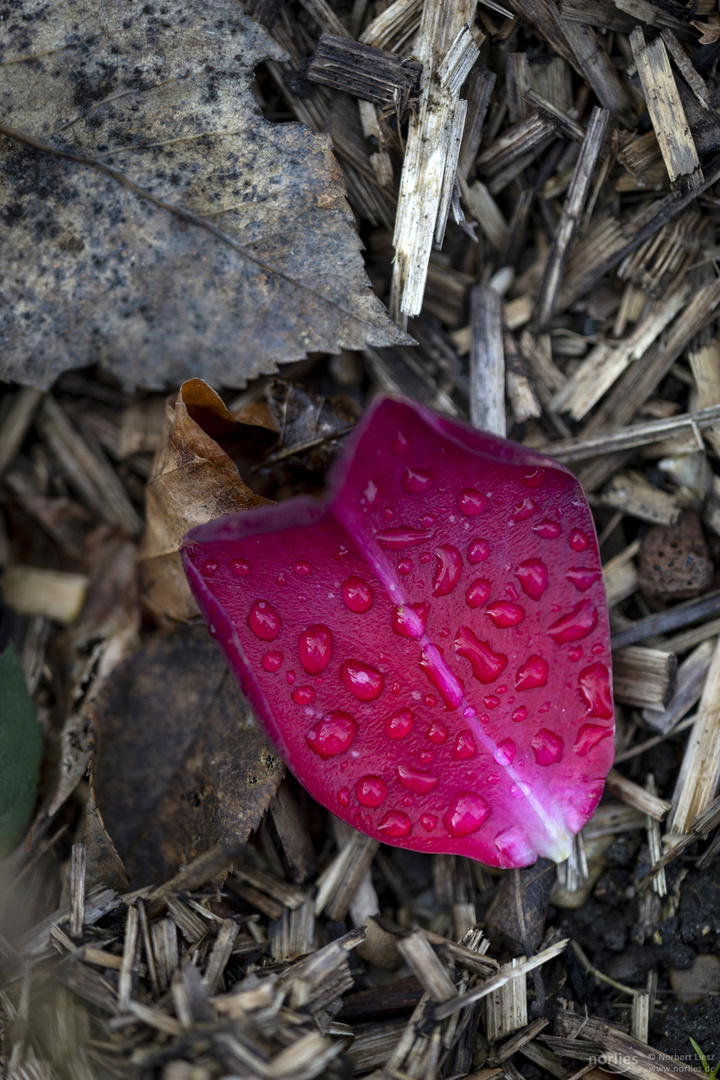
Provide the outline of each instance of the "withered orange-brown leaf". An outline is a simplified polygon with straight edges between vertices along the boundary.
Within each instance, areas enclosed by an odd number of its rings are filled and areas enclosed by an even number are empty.
[[[258,726],[216,646],[203,627],[182,627],[168,635],[158,635],[116,668],[92,706],[97,747],[93,775],[94,794],[104,825],[133,885],[161,883],[187,863],[219,842],[244,841],[259,823],[284,774],[284,767]]]
[[[364,270],[360,244],[329,139],[298,124],[271,124],[263,118],[251,89],[255,66],[266,60],[283,61],[284,51],[232,0],[165,0],[161,6],[112,0],[49,4],[17,0],[3,19],[0,46],[0,204],[5,209],[0,220],[1,378],[49,388],[62,371],[99,362],[127,388],[176,385],[194,372],[222,385],[239,387],[313,351],[336,351],[409,342],[373,293]]]
[[[242,426],[227,409],[221,399],[202,379],[190,379],[183,384],[174,403],[168,402],[165,426],[146,491],[146,529],[140,549],[140,582],[143,601],[157,614],[183,620],[197,615],[197,607],[188,587],[178,551],[183,536],[191,528],[221,515],[258,507],[268,501],[253,493],[243,482],[235,465],[220,442],[232,440]],[[262,429],[258,428],[258,442],[262,445]]]

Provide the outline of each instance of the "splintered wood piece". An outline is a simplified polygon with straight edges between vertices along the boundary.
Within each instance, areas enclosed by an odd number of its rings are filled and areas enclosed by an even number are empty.
[[[652,795],[639,785],[625,777],[613,768],[608,775],[607,784],[607,790],[627,805],[656,820],[661,821],[671,808],[671,803]]]
[[[676,688],[673,696],[663,711],[657,711],[652,708],[644,708],[641,715],[644,725],[664,736],[669,733],[700,699],[709,667],[717,646],[716,637],[701,642],[678,667]]]
[[[13,399],[12,404],[0,427],[0,479],[13,460],[23,441],[32,423],[36,411],[44,396],[44,391],[29,387],[25,387],[18,390]]]
[[[673,694],[676,686],[678,665],[676,655],[671,652],[639,646],[631,646],[613,653],[613,695],[620,703],[662,712]]]
[[[271,925],[269,934],[272,954],[275,960],[281,960],[307,954],[316,947],[316,931],[315,906],[312,899],[308,899],[299,909],[291,910],[283,907],[281,917]]]
[[[560,286],[570,247],[583,211],[599,156],[602,149],[610,113],[603,108],[594,108],[584,138],[547,263],[536,305],[535,321],[538,329],[542,331],[548,330],[556,305]]]
[[[715,337],[712,342],[689,353],[687,359],[697,387],[697,396],[696,409],[701,410],[720,403],[720,337]],[[720,455],[720,423],[716,426],[706,429],[705,436],[715,451]]]
[[[138,910],[134,907],[129,907],[126,918],[122,962],[118,982],[118,1003],[120,1011],[128,1011],[133,995],[133,981],[136,974],[139,939],[139,917]]]
[[[715,794],[720,776],[720,711],[717,704],[720,699],[720,642],[715,650],[708,672],[696,719],[691,731],[674,790],[672,808],[668,824],[671,845],[680,836],[688,831],[694,818],[710,804]]]
[[[592,88],[604,109],[615,115],[632,115],[633,99],[614,66],[607,51],[600,46],[594,27],[575,21],[563,20],[563,33],[587,82]]]
[[[596,1062],[599,1051],[603,1054],[607,1065],[614,1072],[620,1072],[635,1080],[696,1080],[702,1075],[695,1069],[681,1061],[656,1050],[601,1020],[582,1014],[560,1010],[556,1019],[556,1030],[559,1036],[540,1036],[540,1040],[551,1046],[560,1055]]]
[[[485,998],[484,1003],[486,1033],[488,1040],[492,1043],[525,1027],[528,1021],[526,979],[513,979]],[[513,959],[501,967],[501,972],[514,972],[526,958],[521,956]]]
[[[506,1062],[517,1052],[536,1037],[549,1023],[548,1018],[542,1016],[537,1018],[517,1032],[500,1047],[495,1052],[492,1056],[492,1061],[500,1063]]]
[[[292,881],[303,883],[309,875],[315,859],[312,842],[297,803],[286,780],[280,787],[270,807],[270,815],[285,865]]]
[[[706,84],[694,66],[683,46],[675,34],[668,26],[661,31],[661,36],[669,52],[683,77],[703,109],[711,109],[710,94]]]
[[[706,219],[695,206],[691,206],[648,238],[620,263],[617,273],[622,280],[634,283],[639,288],[660,300],[683,286],[686,272],[695,259],[706,230]]]
[[[662,856],[663,850],[659,824],[657,820],[648,815],[646,819],[649,852],[651,865],[659,861]],[[653,876],[652,888],[655,893],[662,897],[667,895],[667,882],[664,867],[658,873]],[[646,788],[651,795],[657,796],[657,789],[653,774],[648,774]]]
[[[651,1015],[651,994],[645,990],[634,995],[631,1005],[631,1036],[643,1044],[648,1044],[649,1038],[649,1026]],[[658,895],[666,895],[666,892],[662,892]]]
[[[621,510],[626,514],[657,525],[671,526],[676,524],[681,512],[681,507],[674,495],[661,490],[650,484],[643,474],[633,471],[616,474],[597,501],[601,505]]]
[[[630,42],[650,117],[672,186],[676,187],[686,181],[695,191],[702,185],[704,177],[695,145],[671,67],[665,43],[661,36],[646,44],[642,26],[637,26],[630,36]]]
[[[484,183],[478,180],[468,186],[464,179],[459,178],[460,189],[465,206],[468,212],[477,223],[485,236],[497,250],[502,250],[506,243],[508,234],[508,225],[497,203]]]
[[[301,906],[307,899],[306,893],[299,887],[257,869],[244,863],[235,863],[233,870],[233,876],[273,898],[286,907],[293,910]]]
[[[423,7],[423,0],[395,0],[369,24],[360,36],[360,41],[392,52],[403,53],[408,45],[419,30]]]
[[[71,911],[68,929],[71,937],[78,938],[82,936],[83,931],[85,904],[86,847],[84,843],[72,845],[71,862]]]
[[[437,73],[451,50],[457,50],[456,63],[462,63],[463,50],[477,50],[473,35],[463,33],[463,27],[473,25],[477,0],[462,0],[453,4],[448,0],[425,0],[420,31],[414,52],[423,67],[423,81],[417,107],[410,120],[401,179],[393,243],[395,250],[390,305],[391,316],[404,326],[408,317],[420,314],[433,241],[444,234],[446,211],[449,206],[448,190],[452,190],[460,148],[466,109],[450,86],[441,84]]]
[[[480,285],[471,289],[470,300],[471,337],[470,366],[470,416],[472,424],[477,428],[502,437],[506,436],[505,393],[505,363],[504,358],[501,297],[494,289]]]
[[[443,1002],[449,1001],[457,995],[456,989],[445,968],[439,959],[422,931],[418,931],[398,941],[398,949],[432,1001]]]
[[[578,70],[578,65],[573,52],[567,41],[556,7],[552,0],[508,0],[507,6],[529,23],[535,31],[551,45],[553,50]]]
[[[340,20],[327,0],[301,0],[302,5],[311,17],[323,31],[341,37],[350,38],[350,33]]]
[[[648,421],[627,427],[592,435],[557,440],[541,444],[538,449],[566,463],[576,462],[610,453],[624,452],[636,448],[662,442],[667,438],[687,432],[700,431],[718,424],[720,420],[720,404],[696,413],[680,414],[672,417]]]
[[[5,567],[2,579],[2,591],[5,604],[20,614],[31,616],[41,616],[68,625],[74,622],[82,610],[89,585],[89,579],[84,575],[64,571],[17,565]]]
[[[411,99],[417,91],[422,72],[422,68],[419,62],[410,58],[404,58],[369,45],[331,34],[322,33],[307,69],[307,78],[311,81],[345,92],[396,112],[399,119],[403,115]]]
[[[457,172],[458,180],[462,182],[466,181],[478,155],[484,124],[497,76],[486,68],[479,66],[471,75],[469,82],[467,116],[462,140]]]
[[[218,934],[208,959],[203,979],[203,984],[208,995],[211,996],[215,994],[220,980],[232,953],[239,930],[238,924],[232,920],[228,919],[222,921]]]
[[[327,869],[318,877],[318,891],[315,901],[316,915],[324,911],[330,920],[341,921],[347,913],[351,902],[380,845],[379,842],[365,835],[347,830],[350,834]]]
[[[405,933],[402,929],[379,915],[373,915],[365,922],[365,940],[358,948],[358,953],[362,959],[386,970],[393,971],[397,969],[403,961],[397,945]]]
[[[539,401],[525,367],[522,356],[513,335],[509,331],[504,334],[504,349],[506,368],[506,391],[515,419],[517,423],[524,423],[528,420],[539,418],[542,414],[542,407]]]

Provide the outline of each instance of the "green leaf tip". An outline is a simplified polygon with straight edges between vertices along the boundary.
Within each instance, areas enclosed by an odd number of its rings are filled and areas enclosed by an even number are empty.
[[[34,702],[28,692],[22,668],[12,643],[0,656],[0,858],[8,855],[21,839],[29,825],[36,798],[40,767],[43,756],[43,738],[41,726],[37,721]]]

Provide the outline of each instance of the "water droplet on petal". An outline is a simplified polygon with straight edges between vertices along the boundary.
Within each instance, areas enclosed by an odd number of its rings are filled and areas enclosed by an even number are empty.
[[[422,764],[429,764],[433,762],[435,755],[434,751],[421,751],[418,755],[419,759]]]
[[[614,714],[610,684],[610,676],[607,667],[601,663],[596,663],[581,671],[578,680],[580,695],[588,708],[590,716],[605,719],[611,719]]]
[[[488,605],[485,613],[489,616],[496,627],[502,629],[511,627],[517,625],[525,619],[525,611],[522,606],[511,601],[499,600]]]
[[[296,677],[294,672],[291,671],[286,673],[286,680],[289,685],[294,685],[295,681],[296,681]]]
[[[568,655],[571,661],[575,662],[581,659],[583,655],[583,647],[579,645],[577,646],[571,646],[568,650]]]
[[[553,539],[558,537],[562,531],[559,523],[549,520],[545,520],[533,526],[533,532],[543,539]]]
[[[586,550],[588,547],[590,542],[586,533],[582,530],[578,529],[574,529],[570,534],[569,541],[571,547],[574,551],[578,552]]]
[[[448,832],[453,838],[460,838],[476,832],[488,818],[490,814],[490,808],[487,802],[478,794],[474,792],[463,792],[454,799],[443,817],[443,821]]]
[[[447,730],[442,722],[438,720],[433,723],[426,733],[426,738],[430,741],[436,744],[442,744],[447,740],[448,736]]]
[[[401,575],[406,576],[412,573],[413,567],[412,559],[407,558],[400,558],[398,561],[398,570]]]
[[[281,618],[268,601],[258,600],[253,605],[250,611],[247,622],[249,627],[254,634],[262,640],[269,641],[275,640],[279,634],[282,626]]]
[[[402,481],[402,486],[404,490],[410,493],[418,493],[426,491],[432,485],[433,479],[433,475],[428,471],[408,467],[405,471]]]
[[[548,729],[540,729],[533,738],[532,746],[536,761],[540,765],[545,766],[560,762],[563,756],[564,740],[558,735]]]
[[[400,838],[409,834],[411,830],[411,823],[407,815],[401,811],[394,810],[387,813],[377,827],[379,831],[383,832],[387,837],[394,838]]]
[[[342,788],[338,793],[337,797],[339,802],[341,806],[345,807],[349,806],[350,798],[349,788]]]
[[[330,660],[332,649],[332,634],[329,628],[323,624],[317,624],[309,627],[300,634],[298,642],[299,655],[304,670],[311,675],[318,675],[325,669]]]
[[[500,703],[500,699],[495,695],[489,695],[484,697],[483,701],[486,708],[492,710],[497,707]]]
[[[594,568],[585,568],[582,567],[569,569],[566,576],[568,581],[570,581],[578,591],[586,591],[601,578],[601,570]]]
[[[306,736],[306,740],[311,749],[324,760],[331,758],[347,751],[354,740],[358,730],[357,725],[353,717],[343,711],[333,711],[315,725]]]
[[[397,455],[401,455],[405,453],[409,447],[409,442],[406,436],[402,432],[398,432],[393,443],[393,452]]]
[[[239,577],[243,577],[248,575],[251,568],[249,562],[243,559],[239,559],[232,562],[231,567],[233,574]]]
[[[487,504],[487,497],[477,490],[473,488],[463,488],[458,494],[457,499],[458,507],[463,514],[471,517],[476,516],[482,512]]]
[[[309,705],[314,699],[316,695],[316,692],[314,688],[310,686],[303,686],[295,689],[291,695],[294,702],[299,705]]]
[[[538,468],[530,474],[526,474],[523,478],[523,483],[527,488],[536,489],[543,485],[546,474],[546,470],[542,468]]]
[[[526,595],[535,600],[539,600],[548,588],[548,570],[546,565],[541,559],[533,558],[520,563],[515,572]]]
[[[436,706],[438,699],[433,695],[428,695],[424,697],[424,704],[429,708]]]
[[[355,791],[358,800],[364,807],[376,808],[380,806],[386,797],[387,791],[386,785],[379,776],[372,775],[368,775],[363,777],[357,782]]]
[[[515,680],[515,689],[521,691],[546,686],[549,672],[549,666],[546,660],[537,654],[532,654],[518,669]]]
[[[495,653],[488,642],[479,640],[469,627],[461,627],[456,635],[454,646],[458,655],[469,660],[472,666],[474,677],[485,685],[492,683],[498,678],[507,665],[509,657],[500,653]]]
[[[293,567],[293,572],[299,576],[308,576],[312,571],[312,566],[307,562],[302,561],[294,563]]]
[[[520,722],[524,721],[527,717],[527,708],[524,706],[520,706],[514,710],[511,717],[514,722]]]
[[[263,657],[261,662],[264,669],[269,672],[276,672],[281,666],[285,655],[281,652],[268,652]]]
[[[510,738],[506,738],[499,743],[494,750],[493,757],[497,764],[504,766],[509,766],[514,760],[516,752],[516,747],[514,741]]]
[[[480,578],[473,581],[467,589],[465,598],[468,606],[472,609],[482,606],[486,601],[490,593],[491,587],[489,579]]]
[[[409,709],[404,708],[395,712],[385,719],[384,729],[386,736],[392,739],[398,739],[406,737],[410,732],[412,728],[414,720],[414,715]]]
[[[218,568],[218,561],[212,559],[205,562],[201,569],[202,575],[209,577],[214,575]]]
[[[410,547],[414,547],[432,539],[432,532],[428,530],[415,529],[410,527],[401,526],[393,528],[389,528],[376,534],[376,539],[383,549],[396,550]]]
[[[421,824],[426,831],[429,832],[433,830],[437,826],[438,819],[435,815],[429,814],[423,814],[420,819]]]
[[[420,772],[412,768],[409,764],[403,763],[397,767],[396,771],[397,777],[401,785],[408,790],[418,794],[426,794],[433,790],[439,782],[439,778],[431,773]]]
[[[426,674],[432,684],[442,695],[447,708],[452,709],[456,708],[463,702],[464,690],[463,685],[450,669],[443,656],[443,652],[438,646],[429,645],[422,651],[419,666]]]
[[[534,500],[528,496],[517,506],[514,509],[511,516],[512,522],[517,522],[525,520],[537,512],[538,507]]]
[[[596,627],[598,620],[598,613],[596,608],[588,599],[579,603],[569,612],[561,617],[548,628],[548,634],[559,645],[580,640],[588,636]]]
[[[604,739],[612,735],[613,731],[612,727],[589,724],[585,724],[580,727],[574,746],[575,752],[580,756],[584,757]]]
[[[511,826],[497,834],[494,843],[501,857],[511,866],[523,866],[531,863],[537,855],[525,831],[520,826]]]
[[[463,760],[475,757],[477,753],[477,747],[473,736],[470,730],[466,729],[458,735],[452,751],[452,756],[453,760]]]
[[[428,601],[416,604],[404,604],[392,611],[392,629],[398,636],[411,638],[417,640],[423,637],[430,606]]]
[[[455,587],[459,579],[462,569],[462,557],[457,548],[446,543],[435,550],[436,559],[432,595],[436,597],[448,595]]]
[[[345,687],[361,701],[370,701],[379,697],[383,690],[384,684],[384,675],[376,669],[357,660],[352,659],[344,662],[340,668],[340,677]]]
[[[468,719],[472,718],[477,715],[478,709],[472,705],[468,705],[463,711],[463,717]]]
[[[475,565],[483,561],[488,557],[490,549],[489,542],[483,538],[475,538],[469,545],[467,554],[467,558],[470,565]]]
[[[345,605],[351,611],[355,613],[365,613],[373,607],[373,592],[371,588],[361,577],[351,576],[342,583],[342,594]]]

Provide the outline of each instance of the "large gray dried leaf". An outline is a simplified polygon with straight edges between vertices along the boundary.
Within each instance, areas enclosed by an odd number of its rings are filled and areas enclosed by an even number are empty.
[[[153,0],[143,5],[125,0],[83,0],[48,5],[47,0],[20,0],[6,8],[0,45],[0,344],[0,377],[46,387],[65,369],[100,362],[127,386],[176,384],[191,374],[234,387],[310,351],[385,345],[405,339],[368,286],[351,217],[328,139],[295,124],[271,125],[262,118],[250,89],[253,69],[261,60],[283,56],[264,30],[243,14],[237,0]]]

